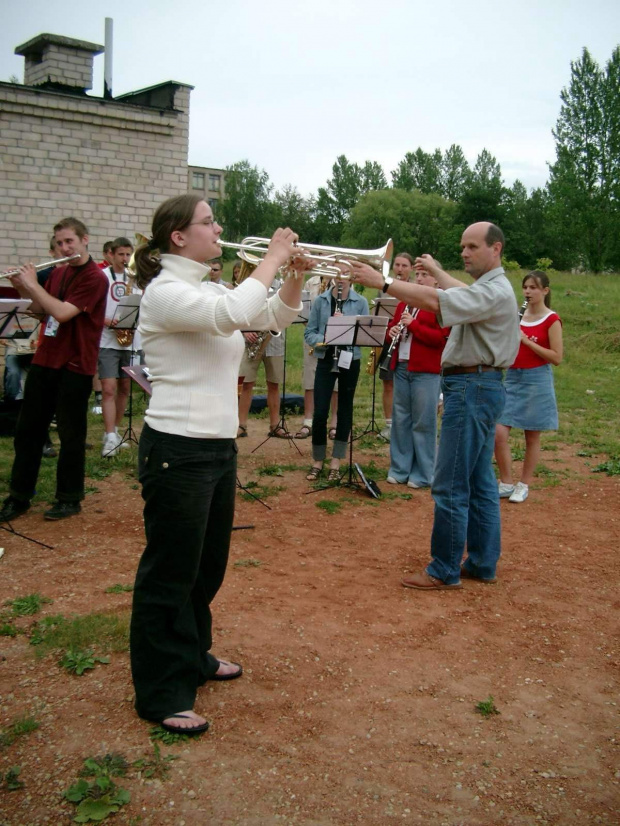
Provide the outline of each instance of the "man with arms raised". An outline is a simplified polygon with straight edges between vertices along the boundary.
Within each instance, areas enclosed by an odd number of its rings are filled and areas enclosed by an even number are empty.
[[[43,288],[38,284],[36,272],[32,265],[23,266],[11,280],[22,296],[32,300],[31,311],[43,315],[44,335],[35,355],[25,384],[24,397],[15,435],[15,454],[10,483],[10,494],[0,512],[0,521],[10,521],[28,510],[35,488],[48,426],[56,414],[60,448],[57,469],[56,503],[45,514],[45,519],[56,520],[79,513],[84,492],[85,452],[88,400],[96,367],[106,301],[107,280],[88,252],[88,229],[77,218],[65,218],[54,227],[54,234],[61,257],[79,255],[67,265],[55,268]]]
[[[444,395],[444,411],[432,491],[435,504],[434,522],[431,540],[431,561],[427,568],[401,582],[406,587],[429,591],[461,588],[461,577],[487,583],[495,582],[496,565],[501,553],[501,531],[498,488],[492,465],[495,425],[504,406],[503,369],[513,364],[519,345],[518,310],[513,290],[501,266],[504,237],[500,229],[492,223],[480,222],[467,227],[461,239],[461,253],[465,269],[475,282],[469,286],[444,272],[430,255],[423,255],[416,260],[416,267],[425,269],[434,276],[440,289],[386,279],[381,290],[411,305],[435,312],[441,326],[452,328],[442,358],[442,391]],[[381,287],[383,277],[367,265],[353,262],[351,266],[357,282],[373,287]],[[462,560],[467,545],[467,559]]]

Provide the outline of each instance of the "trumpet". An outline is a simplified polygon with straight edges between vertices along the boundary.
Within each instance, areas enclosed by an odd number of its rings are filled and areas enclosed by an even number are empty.
[[[73,260],[81,258],[80,254],[76,253],[70,256],[53,260],[35,265],[35,271],[39,271],[54,266],[58,266]],[[14,270],[0,273],[0,278],[10,278],[20,274],[20,269],[16,269]]]
[[[381,272],[384,277],[389,274],[393,253],[393,243],[391,238],[384,246],[375,250],[368,250],[349,248],[343,248],[302,243],[298,245],[300,257],[316,262],[316,266],[306,272],[305,275],[321,275],[350,280],[350,276],[344,275],[343,270],[350,261],[361,261],[366,263]],[[263,259],[267,252],[270,239],[250,236],[245,238],[240,244],[219,240],[220,246],[237,250],[238,257],[250,264],[258,265]],[[283,269],[287,270],[291,267],[286,264]]]

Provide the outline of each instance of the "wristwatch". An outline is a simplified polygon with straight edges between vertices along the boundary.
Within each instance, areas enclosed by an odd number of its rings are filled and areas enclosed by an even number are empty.
[[[384,285],[382,289],[382,293],[387,293],[388,287],[392,284],[394,280],[391,276],[387,275],[388,276],[384,276]]]

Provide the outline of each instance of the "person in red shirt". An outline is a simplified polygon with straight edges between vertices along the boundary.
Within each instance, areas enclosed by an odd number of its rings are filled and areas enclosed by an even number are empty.
[[[437,440],[437,406],[440,393],[440,359],[451,329],[440,326],[434,313],[426,310],[407,308],[406,303],[401,301],[397,307],[394,317],[388,326],[388,337],[400,339],[393,352],[389,367],[394,376],[394,387],[390,449],[390,465],[387,481],[391,484],[406,484],[412,488],[430,487],[433,478]],[[423,269],[416,272],[416,283],[425,286],[438,287],[435,278]],[[404,328],[400,329],[398,324],[404,324]]]
[[[80,220],[71,217],[63,219],[54,228],[54,236],[62,257],[79,255],[65,266],[57,267],[50,275],[44,287],[38,284],[36,270],[31,264],[21,267],[18,275],[10,280],[22,296],[32,300],[31,311],[44,316],[44,334],[34,357],[24,388],[24,397],[15,435],[15,457],[11,474],[10,493],[0,512],[0,522],[13,520],[29,509],[38,476],[43,447],[50,422],[56,416],[60,448],[57,468],[56,503],[44,514],[46,519],[55,520],[79,513],[84,495],[85,451],[88,400],[96,367],[106,302],[107,280],[88,252],[88,230]]]
[[[495,455],[500,474],[499,490],[501,498],[509,498],[510,503],[523,503],[528,496],[529,489],[540,454],[540,433],[544,430],[558,430],[558,414],[551,365],[560,365],[563,356],[562,323],[558,315],[550,309],[550,285],[548,275],[539,271],[532,271],[522,280],[522,287],[527,306],[520,323],[521,343],[517,357],[511,368],[507,370],[505,381],[506,403],[503,413],[496,426]],[[509,438],[511,427],[524,429],[526,446],[521,478],[517,485],[513,484]]]

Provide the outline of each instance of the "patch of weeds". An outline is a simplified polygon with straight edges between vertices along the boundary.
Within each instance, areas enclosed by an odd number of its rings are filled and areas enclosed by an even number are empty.
[[[31,645],[39,645],[43,643],[47,634],[53,631],[66,622],[66,619],[61,615],[52,615],[41,619],[34,625],[31,631],[29,640]]]
[[[18,632],[17,628],[8,622],[3,622],[5,623],[0,624],[0,636],[4,636],[13,637],[17,636]]]
[[[122,584],[118,583],[105,589],[105,593],[116,594],[127,592],[132,592],[134,586],[131,584]]]
[[[299,470],[299,466],[294,464],[287,464],[283,465],[273,464],[268,464],[257,470],[259,476],[268,476],[272,477],[276,476],[280,477],[284,476],[284,473],[288,471],[295,471]]]
[[[327,513],[331,515],[338,513],[342,508],[342,504],[343,503],[329,500],[321,500],[315,503],[316,507],[317,507],[323,510]]]
[[[84,490],[86,495],[90,495],[93,494],[98,493],[100,489],[95,486],[85,486]]]
[[[251,502],[255,496],[263,500],[276,495],[285,490],[285,486],[277,485],[273,485],[269,486],[265,485],[260,485],[256,482],[250,481],[243,486],[248,490],[240,493],[241,498],[245,501]]]
[[[37,648],[37,656],[42,656],[53,650],[65,650],[70,648],[78,651],[90,648],[97,648],[104,651],[119,652],[128,650],[129,622],[129,611],[119,613],[95,613],[71,618],[57,617],[48,618],[56,621],[51,626],[40,629],[40,641]],[[42,626],[42,621],[37,625]]]
[[[85,671],[94,669],[97,662],[107,665],[110,661],[109,657],[98,657],[94,656],[92,649],[78,650],[71,648],[66,651],[66,653],[58,663],[68,671],[74,673],[78,676],[83,675]]]
[[[7,729],[0,734],[0,746],[4,747],[8,747],[13,744],[17,737],[22,736],[33,731],[37,730],[40,726],[39,722],[34,718],[30,717],[22,717],[16,719]]]
[[[595,466],[592,470],[592,472],[601,473],[605,473],[609,476],[613,476],[620,475],[620,458],[614,457],[606,461]]]
[[[149,731],[149,736],[152,742],[160,741],[166,745],[172,745],[190,740],[193,735],[177,733],[168,731],[159,725],[152,727]]]
[[[542,451],[553,452],[557,452],[559,448],[557,444],[550,443],[546,443],[541,445],[541,449]]]
[[[511,456],[513,461],[523,461],[525,457],[525,447],[511,447]]]
[[[157,743],[153,743],[154,753],[152,757],[144,757],[137,760],[132,763],[132,767],[139,771],[142,776],[147,779],[156,778],[163,781],[167,779],[170,769],[170,763],[178,758],[178,756],[170,754],[162,756],[161,751]]]
[[[39,612],[43,604],[54,602],[50,598],[44,597],[37,593],[33,593],[26,596],[7,601],[5,604],[11,607],[13,616],[28,616],[33,615]]]
[[[237,560],[233,563],[233,567],[237,568],[252,567],[260,567],[263,563],[259,560],[255,558],[245,558]]]
[[[563,479],[568,478],[569,472],[550,468],[545,465],[539,464],[536,468],[534,474],[536,478],[541,480],[544,487],[552,487],[560,485]]]
[[[479,701],[475,706],[475,711],[481,715],[486,718],[491,716],[500,714],[499,710],[495,706],[493,695],[489,695],[487,699],[483,701]]]
[[[377,466],[374,460],[372,460],[367,464],[360,465],[360,466],[366,478],[385,480],[388,474],[388,471]]]
[[[410,500],[413,498],[413,494],[406,492],[402,493],[395,491],[387,490],[389,491],[385,491],[381,490],[381,496],[382,500]],[[374,500],[368,500],[372,502]]]
[[[9,791],[15,791],[24,787],[24,783],[19,778],[21,771],[21,766],[12,766],[6,773],[4,780]],[[0,784],[3,776],[0,773]]]
[[[87,758],[80,773],[81,778],[64,792],[64,798],[77,805],[74,822],[78,823],[99,822],[105,819],[111,814],[116,813],[122,805],[129,803],[131,798],[129,791],[116,785],[111,778],[125,776],[129,765],[123,755],[116,753],[112,753],[99,757]],[[84,777],[95,777],[91,782]]]

